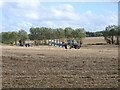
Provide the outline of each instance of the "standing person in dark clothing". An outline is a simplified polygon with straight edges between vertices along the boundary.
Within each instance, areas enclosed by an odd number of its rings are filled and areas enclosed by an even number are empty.
[[[23,44],[22,40],[19,40],[20,47],[21,46],[23,46]]]
[[[24,45],[27,47],[27,44]]]
[[[67,48],[67,43],[64,44],[65,48],[66,50]]]
[[[64,44],[66,43],[62,42],[62,47],[66,46]]]

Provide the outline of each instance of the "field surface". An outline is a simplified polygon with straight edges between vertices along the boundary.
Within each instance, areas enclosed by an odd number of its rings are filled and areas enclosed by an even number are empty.
[[[95,46],[96,45],[92,46],[84,46],[79,49],[71,49],[65,50],[64,48],[54,47],[45,46],[33,47],[29,47],[9,46],[2,46],[2,70],[3,80],[2,82],[3,88],[12,88],[10,87],[17,88],[29,88],[33,87],[38,88],[114,88],[118,87],[118,79],[117,81],[118,73],[118,50],[117,46],[105,45],[99,46],[101,45]]]
[[[83,44],[92,44],[101,43],[106,44],[106,42],[104,38],[105,37],[87,37],[83,39]]]

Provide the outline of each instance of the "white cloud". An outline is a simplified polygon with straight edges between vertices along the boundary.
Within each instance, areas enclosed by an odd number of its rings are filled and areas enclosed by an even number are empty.
[[[60,4],[56,6],[53,6],[54,9],[55,7],[55,9],[64,11],[71,12],[74,10],[73,6],[70,4]]]
[[[11,11],[12,14],[17,15],[15,16],[22,19],[20,20],[26,20],[26,19],[30,22],[22,22],[21,24],[17,25],[17,28],[21,27],[25,27],[28,28],[32,26],[34,21],[38,24],[35,24],[39,26],[56,27],[65,27],[69,26],[74,28],[75,27],[84,27],[88,32],[88,30],[90,31],[103,30],[107,25],[112,24],[117,24],[118,17],[116,16],[119,15],[115,12],[110,12],[107,17],[103,14],[100,14],[98,15],[90,10],[87,11],[83,13],[83,14],[74,11],[76,10],[73,10],[78,8],[74,8],[71,4],[61,4],[53,6],[47,7],[41,6],[41,2],[40,4],[39,0],[31,0],[32,1],[28,2],[30,0],[25,1],[26,0],[18,1],[16,0],[17,2],[18,7],[16,8],[12,8]]]
[[[86,29],[87,27],[87,30],[92,31],[103,30],[106,26],[111,25],[117,25],[118,21],[118,16],[117,12],[113,11],[111,13],[107,12],[109,13],[106,15],[102,14],[98,15],[94,13],[90,12],[92,11],[87,11],[87,12],[81,15],[81,19],[79,24],[83,25]]]
[[[40,0],[17,0],[17,4],[19,8],[17,9],[21,9],[24,13],[24,16],[27,18],[35,20],[39,19],[39,13],[37,13],[39,9],[40,5]]]
[[[57,6],[53,6],[52,9],[51,9],[54,16],[55,17],[58,19],[65,20],[77,20],[81,17],[78,16],[80,15],[76,13],[75,14],[73,6],[69,4],[61,4]]]
[[[78,14],[78,19],[74,16],[71,15],[71,17],[70,15],[71,13],[69,14],[69,12],[67,12],[67,16],[68,14],[71,18],[75,18],[77,19],[65,20],[59,20],[61,21],[57,20],[56,21],[52,20],[52,21],[47,24],[49,24],[48,26],[50,25],[51,26],[53,25],[57,27],[70,27],[74,28],[77,27],[75,28],[80,27],[85,28],[86,31],[93,31],[104,30],[106,26],[111,25],[117,25],[118,21],[118,17],[117,14],[118,16],[117,12],[111,11],[113,12],[108,13],[110,12],[108,12],[107,16],[103,14],[99,14],[99,15],[95,13],[94,13],[90,10],[86,11],[86,12],[82,14]],[[61,13],[61,17],[62,15],[64,16],[67,18],[69,17],[65,16],[65,14],[66,13]],[[72,15],[77,15],[77,13],[73,12],[71,12],[75,14]],[[61,18],[60,16],[59,18]]]
[[[1,0],[0,1],[0,7],[4,6],[3,5],[3,1]]]
[[[38,0],[17,0],[11,3],[14,3],[16,5],[15,9],[12,5],[11,7],[12,4],[9,3],[8,5],[11,6],[8,10],[12,13],[10,14],[13,14],[18,17],[21,18],[31,19],[35,20],[39,19],[40,13],[42,11],[39,11],[43,8],[39,7],[42,5],[40,5],[40,1]]]
[[[39,17],[38,13],[34,12],[30,12],[32,13],[27,13],[26,12],[25,17],[32,19],[37,20],[39,19]]]
[[[31,22],[23,21],[16,24],[18,25],[16,26],[21,27],[27,27],[25,28],[29,27],[32,27],[33,24]]]
[[[40,1],[38,0],[16,0],[17,3],[19,7],[24,8],[38,8],[40,4]]]
[[[64,9],[66,11],[73,11],[74,10],[73,6],[69,4],[65,4]]]
[[[23,7],[21,8],[26,7],[35,7],[39,6],[39,5],[41,1],[42,0],[0,0],[1,1],[4,3],[10,2],[15,3],[17,3],[19,7]]]
[[[53,28],[59,26],[58,25],[54,23],[56,22],[50,21],[43,21],[42,24],[46,27],[48,27]],[[56,26],[56,25],[57,25],[58,26]]]
[[[21,29],[23,29],[27,31],[28,32],[29,32],[29,28],[30,28],[34,25],[30,22],[26,21],[20,21],[15,24],[17,25],[10,25],[11,32],[12,31],[17,31]]]
[[[58,16],[62,15],[62,11],[58,11],[57,9],[54,9],[52,10],[55,15]]]

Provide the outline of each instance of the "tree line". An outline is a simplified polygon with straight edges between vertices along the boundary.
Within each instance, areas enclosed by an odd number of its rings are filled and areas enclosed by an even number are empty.
[[[16,44],[18,40],[19,41],[23,41],[24,42],[26,40],[45,40],[54,39],[69,38],[81,38],[85,37],[85,30],[81,28],[74,29],[70,27],[66,27],[65,29],[61,28],[57,28],[53,29],[54,28],[41,27],[37,27],[33,28],[34,27],[30,28],[30,32],[28,35],[27,33],[24,29],[23,31],[22,29],[17,32],[4,32],[0,33],[1,41],[0,39],[1,43],[8,44]]]
[[[11,45],[18,43],[16,42],[20,40],[24,41],[28,39],[29,38],[27,32],[26,31],[21,29],[22,30],[20,30],[17,32],[1,32],[0,34],[0,38],[1,38],[0,42],[6,44],[13,44]]]
[[[85,30],[81,28],[74,29],[70,27],[66,27],[65,29],[61,28],[55,28],[55,29],[43,27],[40,28],[38,27],[34,28],[30,28],[30,32],[29,36],[30,40],[39,40],[50,39],[54,39],[69,38],[81,38],[85,37],[86,33],[85,35]]]
[[[106,42],[109,44],[118,44],[116,45],[120,44],[120,27],[115,25],[109,25],[111,26],[107,26],[105,29],[105,30],[94,32],[85,32],[84,28],[78,28],[74,29],[70,27],[67,27],[63,29],[64,28],[55,28],[39,27],[34,27],[30,28],[29,32],[30,31],[29,35],[25,30],[22,30],[22,29],[17,32],[1,32],[0,35],[1,40],[0,41],[1,43],[10,44],[16,44],[18,40],[19,41],[32,40],[42,40],[57,39],[65,39],[65,38],[69,39],[67,38],[71,39],[76,38],[80,39],[86,37],[97,37],[102,36],[104,37]]]
[[[86,37],[99,37],[103,36],[103,32],[105,31],[99,31],[93,32],[87,31],[86,33]]]

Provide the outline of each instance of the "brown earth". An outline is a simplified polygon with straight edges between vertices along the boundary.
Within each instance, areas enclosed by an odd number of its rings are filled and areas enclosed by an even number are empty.
[[[118,50],[117,46],[105,45],[99,46],[101,45],[95,46],[84,46],[79,49],[71,49],[65,50],[64,48],[54,47],[43,46],[35,47],[29,47],[9,46],[2,46],[2,71],[3,79],[2,84],[3,88],[9,87],[20,88],[32,88],[30,87],[40,88],[68,88],[114,88],[118,87]]]
[[[87,37],[83,39],[83,44],[91,44],[102,43],[106,44],[106,42],[104,38],[105,37]]]

